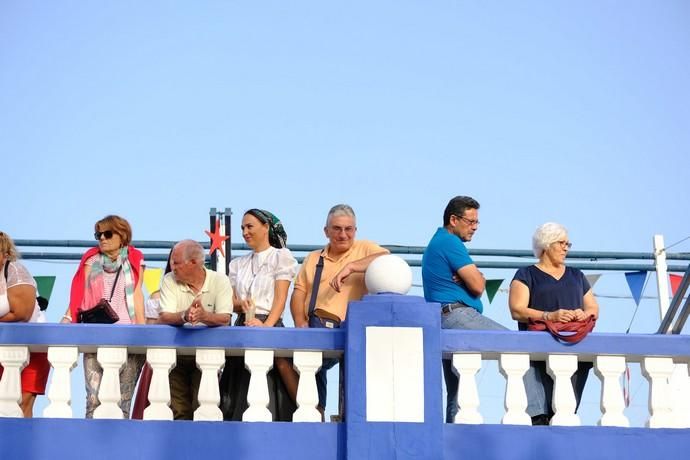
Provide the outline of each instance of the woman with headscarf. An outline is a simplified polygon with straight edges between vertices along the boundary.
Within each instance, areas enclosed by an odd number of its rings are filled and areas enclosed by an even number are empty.
[[[279,219],[268,211],[257,209],[249,209],[243,216],[241,227],[243,238],[252,251],[244,256],[233,259],[229,265],[229,276],[234,294],[234,310],[239,314],[234,326],[265,327],[283,327],[282,316],[287,298],[289,287],[297,272],[297,262],[286,245],[287,235]],[[291,421],[295,407],[294,402],[297,386],[297,380],[288,360],[284,358],[275,358],[274,369],[269,374],[269,390],[270,398],[269,409],[273,415],[275,421]],[[232,387],[229,405],[223,404],[225,420],[240,420],[247,407],[246,399],[249,380],[249,374],[244,368],[243,359],[230,359],[230,365],[225,367],[228,373],[223,375],[222,388]],[[248,313],[254,317],[247,318]]]
[[[36,297],[37,293],[36,282],[24,265],[18,261],[18,253],[10,236],[0,230],[0,322],[45,322]],[[37,394],[45,394],[45,390],[50,368],[46,352],[31,352],[29,356],[29,362],[21,373],[21,385],[22,397],[20,405],[24,417],[30,418],[33,414],[33,406]],[[0,378],[4,370],[0,365]]]
[[[591,316],[598,318],[598,306],[589,283],[583,273],[578,269],[565,266],[565,259],[572,244],[568,238],[567,230],[562,225],[550,222],[538,227],[533,236],[533,253],[540,260],[535,264],[519,269],[511,282],[509,293],[509,305],[512,318],[518,321],[519,331],[527,330],[529,319],[540,319],[560,322],[581,321]],[[540,395],[527,395],[531,402],[540,400],[544,414],[532,417],[533,425],[547,425],[553,415],[552,402],[553,381],[547,373],[544,361],[533,361],[532,365],[543,386],[544,393]],[[592,364],[588,362],[578,362],[578,369],[572,378],[577,405],[579,405],[587,377]]]
[[[110,215],[96,222],[94,236],[99,246],[89,249],[83,256],[72,282],[69,307],[61,322],[78,322],[79,313],[90,310],[103,299],[108,301],[119,319],[113,324],[145,324],[143,289],[142,288],[143,270],[143,254],[131,245],[132,232],[130,224],[122,217]],[[129,354],[126,362],[120,371],[120,386],[121,398],[119,406],[122,410],[124,418],[129,418],[130,405],[138,375],[145,359],[143,354]],[[103,374],[95,353],[84,353],[84,364],[86,395],[86,418],[92,418],[94,411],[100,404],[98,392]]]

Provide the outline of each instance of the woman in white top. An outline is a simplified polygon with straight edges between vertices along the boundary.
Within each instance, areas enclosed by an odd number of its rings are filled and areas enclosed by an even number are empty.
[[[282,316],[284,310],[290,284],[297,273],[298,263],[286,247],[287,236],[279,219],[267,210],[251,209],[244,213],[241,226],[242,235],[246,243],[252,250],[249,254],[233,259],[229,265],[229,276],[234,294],[234,310],[239,314],[234,326],[265,327],[283,327]],[[297,384],[288,359],[276,358],[273,368],[278,370],[279,375],[273,375],[275,382],[269,407],[276,421],[291,421]],[[249,376],[242,364],[235,361],[226,367],[238,366],[232,377],[233,393],[239,397],[229,403],[234,407],[226,407],[224,411],[226,419],[239,421],[246,407],[246,393]],[[247,314],[253,308],[255,317],[247,319]],[[226,379],[231,375],[225,375]]]
[[[234,294],[234,308],[239,315],[235,325],[258,326],[272,327],[277,325],[282,327],[282,314],[284,310],[289,287],[297,272],[297,262],[285,245],[286,234],[278,218],[269,212],[256,209],[251,209],[244,214],[241,227],[244,240],[253,252],[232,260],[229,265],[229,276]],[[245,321],[245,315],[252,303],[255,309],[255,318]]]
[[[45,322],[45,318],[40,310],[36,297],[37,293],[35,280],[24,266],[17,261],[18,255],[12,239],[5,233],[0,231],[0,322]],[[22,399],[20,404],[24,417],[32,417],[34,401],[37,394],[44,394],[50,369],[50,365],[47,359],[47,353],[31,352],[29,358],[29,362],[21,374],[21,381]],[[4,370],[0,365],[0,378]]]

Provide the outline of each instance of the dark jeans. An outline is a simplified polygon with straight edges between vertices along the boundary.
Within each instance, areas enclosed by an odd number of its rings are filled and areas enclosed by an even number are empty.
[[[543,390],[543,392],[528,394],[528,399],[531,395],[534,398],[543,398],[544,402],[545,412],[550,418],[554,415],[552,401],[553,387],[554,383],[546,368],[546,363],[543,361],[531,361],[529,365],[534,369],[537,380],[541,385],[537,390]],[[582,395],[589,372],[592,367],[592,362],[578,362],[578,366],[576,372],[572,375],[571,380],[575,394],[576,404],[576,412],[579,407]]]
[[[472,307],[462,306],[442,314],[441,325],[443,329],[484,330],[508,330],[504,326],[484,316]],[[530,416],[536,416],[547,412],[547,407],[544,402],[542,385],[534,367],[530,366],[523,378],[528,401],[527,412]],[[458,411],[457,398],[459,380],[453,369],[451,360],[443,360],[442,363],[447,392],[446,423],[453,423],[455,416]]]
[[[340,359],[334,358],[323,358],[321,369],[316,374],[316,381],[319,400],[319,406],[324,410],[326,406],[327,392],[327,371],[331,369],[336,364],[340,363],[340,388],[339,392],[340,402],[340,410],[342,410],[343,379],[344,371],[343,372],[344,363]],[[340,325],[330,320],[321,318],[315,315],[311,315],[309,319],[309,328],[340,328]]]

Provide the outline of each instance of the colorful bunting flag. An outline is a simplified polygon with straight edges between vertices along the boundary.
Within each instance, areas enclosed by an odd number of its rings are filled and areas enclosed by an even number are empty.
[[[149,295],[159,290],[160,283],[163,271],[163,268],[152,268],[146,267],[144,274],[144,284]]]
[[[683,277],[679,275],[673,274],[669,274],[669,276],[671,287],[672,294],[674,297],[679,287]]]
[[[38,296],[44,297],[46,300],[50,300],[50,298],[55,283],[56,277],[54,276],[34,276],[37,286]]]
[[[585,275],[587,280],[588,281],[591,288],[593,289],[595,284],[601,276],[601,274],[588,274],[590,275]]]
[[[491,303],[500,287],[500,286],[504,280],[502,278],[497,280],[486,280],[485,290],[488,297],[489,303]]]
[[[636,304],[639,306],[640,299],[641,299],[647,275],[647,271],[639,271],[635,272],[629,272],[625,273],[626,280]]]

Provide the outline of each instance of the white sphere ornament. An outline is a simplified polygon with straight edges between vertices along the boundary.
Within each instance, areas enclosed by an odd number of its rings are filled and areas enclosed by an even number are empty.
[[[371,262],[365,274],[365,282],[367,289],[370,294],[388,293],[401,294],[405,294],[410,290],[412,283],[412,272],[406,261],[398,256],[389,254],[378,257]]]

